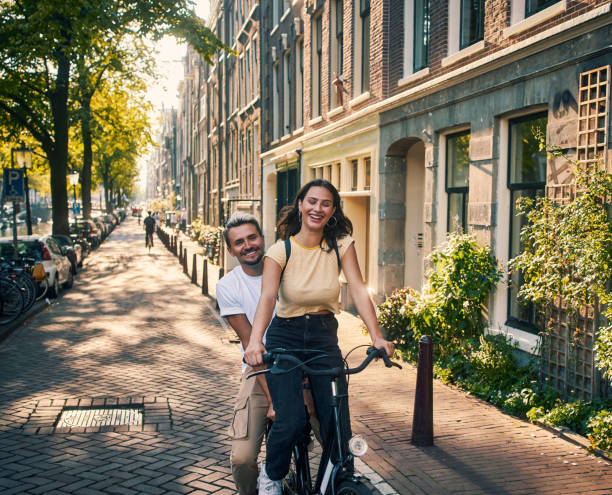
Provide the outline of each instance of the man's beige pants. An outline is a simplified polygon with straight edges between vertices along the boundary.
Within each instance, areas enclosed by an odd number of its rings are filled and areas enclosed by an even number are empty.
[[[266,416],[268,408],[268,401],[260,385],[255,377],[249,379],[245,377],[253,371],[249,366],[242,375],[240,388],[234,409],[233,419],[228,432],[232,439],[231,448],[231,466],[233,478],[239,495],[255,495],[257,486],[258,470],[257,460],[266,428]]]

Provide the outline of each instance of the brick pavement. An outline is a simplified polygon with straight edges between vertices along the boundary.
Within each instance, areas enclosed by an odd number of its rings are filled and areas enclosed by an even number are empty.
[[[0,343],[0,493],[65,494],[91,494],[234,493],[228,462],[229,443],[226,433],[239,376],[239,348],[227,341],[227,330],[221,326],[212,305],[182,273],[176,260],[158,242],[150,255],[145,252],[143,234],[130,218],[88,259],[72,290]],[[499,413],[496,409],[442,384],[434,384],[435,447],[417,448],[409,444],[415,374],[413,367],[389,370],[379,364],[351,378],[353,429],[366,434],[371,447],[359,467],[364,471],[372,470],[386,481],[377,485],[381,493],[420,494],[612,494],[612,478],[608,463],[538,427]],[[45,410],[95,399],[143,405],[156,422],[112,431],[52,433]],[[345,313],[340,316],[342,346],[346,349],[369,340],[360,333],[357,319]]]

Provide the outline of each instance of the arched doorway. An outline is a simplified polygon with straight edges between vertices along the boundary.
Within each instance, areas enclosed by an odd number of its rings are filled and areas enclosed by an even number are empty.
[[[380,176],[380,248],[379,263],[381,276],[380,285],[383,294],[388,294],[395,288],[408,286],[418,290],[422,288],[423,276],[425,177],[425,145],[419,138],[404,138],[395,142],[389,147],[384,160],[384,166]]]

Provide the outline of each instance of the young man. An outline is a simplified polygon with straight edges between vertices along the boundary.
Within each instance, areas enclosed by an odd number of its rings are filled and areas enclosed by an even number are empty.
[[[239,265],[219,280],[216,286],[216,294],[221,316],[227,320],[240,339],[242,354],[248,344],[251,332],[251,326],[261,292],[261,282],[263,270],[264,240],[259,223],[254,216],[242,213],[234,213],[226,223],[224,237],[228,253],[239,261]],[[255,370],[243,363],[241,384],[234,410],[234,416],[228,432],[232,438],[231,461],[232,474],[239,495],[253,495],[257,493],[257,485],[258,471],[257,460],[266,427],[267,419],[273,419],[274,412],[264,376],[260,375],[255,378],[246,379],[247,375]]]
[[[156,223],[151,211],[148,211],[148,215],[143,222],[146,235],[145,241],[145,245],[147,248],[150,244],[151,248],[153,245],[153,234],[155,231]]]

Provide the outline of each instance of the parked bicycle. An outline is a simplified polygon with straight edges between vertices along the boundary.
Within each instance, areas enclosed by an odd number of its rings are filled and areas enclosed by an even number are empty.
[[[308,447],[310,436],[310,425],[307,424],[303,441],[294,446],[290,471],[284,481],[284,495],[371,495],[372,491],[354,471],[353,459],[362,455],[367,451],[367,441],[360,435],[355,435],[349,440],[347,449],[342,438],[343,425],[340,410],[341,399],[349,399],[339,394],[339,378],[344,375],[349,375],[361,372],[376,358],[382,358],[386,367],[401,367],[398,363],[392,362],[386,354],[385,350],[368,347],[366,359],[356,368],[340,367],[325,369],[314,369],[307,365],[327,355],[322,352],[312,351],[313,356],[304,362],[292,354],[303,350],[272,349],[263,355],[263,361],[269,368],[249,374],[249,378],[262,373],[283,374],[298,368],[302,370],[305,376],[332,376],[331,390],[334,425],[333,432],[323,449],[316,479],[313,486],[311,474]],[[294,366],[287,369],[278,366],[282,360]],[[346,421],[350,421],[347,415]]]

